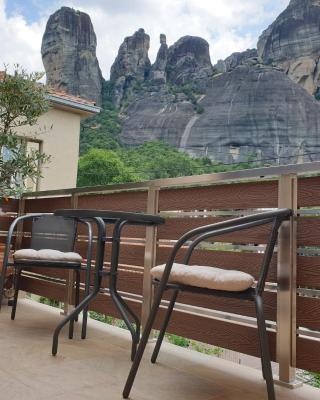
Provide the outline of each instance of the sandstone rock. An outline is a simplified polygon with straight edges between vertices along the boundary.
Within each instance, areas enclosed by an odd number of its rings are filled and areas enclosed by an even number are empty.
[[[214,70],[218,73],[223,73],[227,72],[227,66],[225,62],[226,61],[221,59],[216,62],[218,63],[213,66]]]
[[[283,164],[320,159],[315,153],[320,152],[320,104],[300,86],[291,81],[284,73],[271,67],[258,65],[254,66],[242,65],[227,73],[214,77],[200,103],[204,110],[203,114],[196,114],[191,103],[182,98],[179,102],[167,91],[163,90],[160,94],[156,92],[147,92],[139,95],[128,108],[121,135],[122,142],[135,146],[149,140],[165,140],[172,145],[197,156],[207,156],[221,162],[237,162],[246,160],[249,154],[271,164],[279,162]]]
[[[144,29],[140,29],[132,36],[126,37],[120,47],[116,58],[111,68],[110,77],[111,82],[114,84],[114,103],[118,108],[128,87],[136,80],[141,81],[147,78],[151,68],[151,64],[148,55],[150,44],[150,37],[145,33]]]
[[[256,49],[247,49],[246,51],[233,53],[228,57],[224,60],[218,60],[217,64],[213,67],[218,73],[222,73],[230,71],[240,65],[247,64],[254,64],[258,63],[258,54]]]
[[[169,47],[168,51],[166,71],[167,75],[167,81],[176,85],[183,85],[192,83],[194,87],[200,91],[204,91],[213,74],[213,69],[210,58],[209,49],[209,45],[203,38],[192,36],[184,36],[178,40],[175,44]]]
[[[68,7],[63,7],[51,15],[47,23],[45,32],[43,36],[41,51],[47,78],[47,84],[55,88],[95,101],[100,106],[101,100],[102,76],[96,54],[96,36],[89,16],[86,14]]]
[[[247,60],[258,57],[258,54],[256,49],[247,49],[246,51],[233,53],[228,57],[224,60],[226,64],[226,70],[229,71],[235,68],[240,65],[244,64]]]
[[[319,63],[320,53],[320,34],[319,30],[320,22],[320,0],[291,0],[290,4],[268,28],[261,35],[258,42],[258,53],[265,64],[273,64],[281,67],[293,81],[302,85],[310,94],[314,94],[320,85],[320,67]]]
[[[163,33],[160,36],[160,47],[158,52],[157,55],[155,63],[152,66],[150,73],[150,79],[153,84],[165,84],[166,82],[166,71],[168,52],[168,46],[166,42],[166,37]]]

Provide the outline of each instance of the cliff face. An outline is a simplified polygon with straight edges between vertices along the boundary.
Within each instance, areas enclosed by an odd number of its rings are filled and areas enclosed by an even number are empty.
[[[315,156],[306,154],[316,152],[320,145],[320,106],[304,89],[294,83],[280,71],[259,64],[255,66],[239,66],[230,72],[219,75],[210,81],[205,95],[199,98],[199,103],[203,108],[204,112],[200,114],[196,113],[190,101],[183,97],[178,100],[165,90],[158,94],[148,92],[139,95],[126,111],[121,137],[124,143],[137,146],[147,140],[166,140],[172,145],[198,156],[208,156],[213,159],[224,162],[245,161],[249,153],[258,158],[280,160],[284,163],[311,161]]]
[[[82,12],[66,7],[63,7],[51,15],[47,23],[45,32],[43,36],[41,50],[43,62],[47,77],[47,84],[58,89],[95,101],[100,106],[101,100],[102,76],[96,54],[96,36],[89,16]]]
[[[150,37],[141,29],[125,39],[111,68],[111,81],[113,85],[113,102],[120,112],[122,128],[120,136],[124,144],[135,146],[151,140],[164,140],[176,147],[197,156],[208,156],[215,160],[229,163],[243,161],[250,155],[271,162],[291,163],[319,159],[320,145],[320,103],[314,99],[314,94],[320,95],[320,0],[291,0],[289,6],[262,34],[258,43],[258,50],[252,49],[233,54],[212,68],[208,44],[202,37],[184,36],[171,46],[167,45],[165,34],[160,34],[160,46],[155,63],[151,65],[148,54],[150,43]],[[95,99],[100,104],[102,77],[95,54],[96,39],[90,19],[86,14],[64,7],[50,17],[43,39],[42,53],[49,84],[81,96]]]
[[[224,60],[219,60],[215,66],[213,67],[218,71],[216,72],[222,73],[230,71],[240,65],[250,63],[250,59],[255,59],[259,56],[256,49],[247,49],[246,51],[233,53],[228,57]]]
[[[205,90],[206,85],[208,81],[213,74],[213,70],[209,53],[209,45],[203,38],[192,36],[184,36],[177,41],[174,45],[170,46],[168,50],[167,62],[166,66],[167,80],[173,84],[178,85],[183,85],[192,83],[197,89],[201,91]]]
[[[125,38],[119,49],[118,54],[111,68],[110,77],[111,82],[114,84],[114,102],[117,107],[119,107],[122,99],[126,93],[126,90],[131,86],[134,81],[144,81],[148,76],[151,68],[151,64],[148,56],[148,52],[150,45],[150,37],[145,33],[143,29],[139,29],[134,35]]]
[[[284,71],[293,81],[302,85],[310,94],[314,94],[320,85],[320,67],[319,63],[320,53],[320,0],[291,0],[290,4],[268,28],[261,35],[258,42],[258,53],[265,64],[274,64],[281,67]]]

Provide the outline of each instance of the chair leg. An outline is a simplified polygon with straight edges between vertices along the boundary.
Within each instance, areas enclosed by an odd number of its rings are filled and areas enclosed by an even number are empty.
[[[82,329],[81,334],[81,339],[85,339],[86,337],[87,330],[87,326],[88,312],[89,308],[88,306],[83,309]],[[85,297],[87,297],[89,295],[90,291],[90,282],[91,284],[90,277],[90,272],[91,270],[90,265],[91,264],[87,265],[85,283]]]
[[[150,313],[143,332],[137,351],[126,382],[123,392],[123,398],[128,399],[133,384],[140,364],[142,358],[146,347],[151,330],[158,312],[161,301],[165,287],[166,282],[161,284],[155,297]]]
[[[268,400],[275,400],[275,395],[273,379],[269,349],[267,333],[263,309],[263,302],[261,296],[257,295],[255,299],[257,318],[258,331],[259,335],[261,354],[262,367],[263,371],[264,378],[266,381],[267,390],[268,394]]]
[[[22,272],[22,268],[15,268],[14,277],[14,296],[11,314],[11,320],[13,320],[15,319],[17,304],[19,292],[20,278]]]
[[[171,317],[179,290],[174,290],[169,304],[167,310],[159,335],[157,339],[156,345],[153,352],[151,359],[151,363],[156,363],[157,358],[160,350],[163,339],[165,335],[166,330]]]
[[[74,319],[75,315],[81,312],[89,303],[91,301],[98,295],[99,291],[100,290],[96,289],[91,294],[81,301],[81,303],[68,315],[62,320],[56,328],[53,335],[52,348],[52,354],[54,357],[57,353],[58,347],[58,343],[59,335],[63,327],[69,322]]]
[[[4,292],[4,286],[6,277],[7,267],[8,266],[6,261],[4,257],[0,279],[0,310],[1,310],[3,298]]]
[[[76,283],[75,300],[75,307],[77,307],[79,303],[80,299],[80,270],[76,270]],[[77,314],[75,318],[75,322],[79,322],[78,321],[79,314]]]
[[[75,307],[76,309],[79,304],[80,292],[80,271],[78,270],[76,270],[76,282],[75,301]],[[79,314],[78,313],[70,320],[69,327],[69,339],[73,339],[74,329],[74,322],[77,322]]]

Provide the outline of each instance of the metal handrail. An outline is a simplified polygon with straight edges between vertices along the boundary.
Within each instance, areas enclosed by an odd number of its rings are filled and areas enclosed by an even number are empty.
[[[54,190],[40,191],[24,193],[21,197],[26,198],[52,196],[81,194],[89,194],[110,192],[117,191],[142,190],[147,190],[151,188],[166,188],[184,186],[189,186],[208,185],[225,181],[262,178],[269,177],[275,177],[286,174],[295,174],[320,173],[320,161],[299,164],[293,164],[258,168],[246,169],[234,171],[195,175],[183,177],[159,179],[140,182],[134,182],[122,184],[115,184],[100,186],[73,188]]]

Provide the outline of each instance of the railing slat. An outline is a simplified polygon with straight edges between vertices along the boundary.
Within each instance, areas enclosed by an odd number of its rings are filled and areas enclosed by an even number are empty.
[[[159,205],[160,210],[184,210],[184,211],[197,209],[200,210],[209,210],[230,209],[234,208],[241,209],[268,208],[277,207],[277,181],[267,181],[265,182],[234,183],[223,185],[224,184],[206,187],[194,188],[166,189],[160,192]]]

